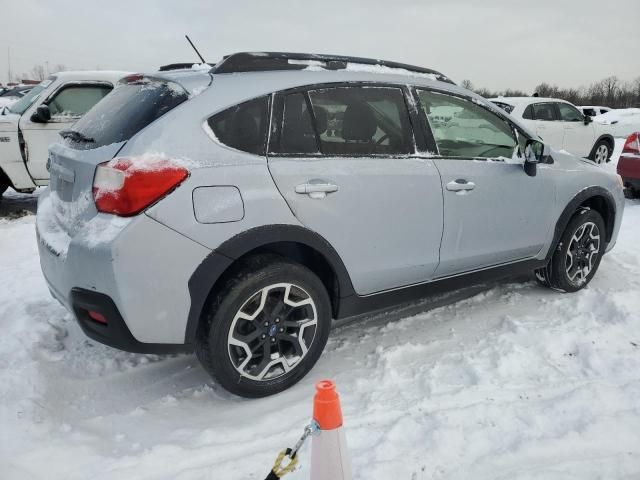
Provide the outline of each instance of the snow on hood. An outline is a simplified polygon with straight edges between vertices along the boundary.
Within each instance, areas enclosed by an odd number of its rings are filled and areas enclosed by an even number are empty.
[[[21,116],[17,114],[5,110],[4,115],[0,114],[0,131],[5,132],[16,132],[19,122]]]

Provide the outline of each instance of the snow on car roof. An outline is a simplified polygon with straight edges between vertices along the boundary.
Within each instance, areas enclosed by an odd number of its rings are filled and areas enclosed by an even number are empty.
[[[131,74],[133,72],[109,70],[88,70],[86,71],[64,71],[53,74],[52,77],[62,80],[105,80],[116,81],[123,77]]]
[[[557,98],[545,97],[496,97],[488,99],[493,102],[498,102],[509,103],[514,105],[518,104],[518,105],[534,103],[545,102],[554,102],[571,103],[565,100]]]

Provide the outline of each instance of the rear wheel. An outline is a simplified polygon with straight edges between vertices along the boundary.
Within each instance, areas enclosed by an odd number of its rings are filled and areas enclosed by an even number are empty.
[[[535,272],[537,280],[542,284],[549,287],[567,292],[574,292],[583,288],[591,281],[597,270],[604,252],[605,244],[605,225],[601,215],[595,211],[585,209],[575,214],[567,226],[555,250],[550,262],[546,267]]]
[[[317,276],[304,266],[273,255],[254,257],[229,279],[210,305],[198,335],[196,352],[205,369],[226,389],[235,394],[246,397],[261,397],[275,394],[288,388],[304,377],[317,361],[328,339],[331,319],[330,301],[324,286]]]
[[[605,140],[600,140],[595,146],[589,158],[597,164],[602,164],[608,162],[610,158],[612,153],[612,149],[609,143]]]

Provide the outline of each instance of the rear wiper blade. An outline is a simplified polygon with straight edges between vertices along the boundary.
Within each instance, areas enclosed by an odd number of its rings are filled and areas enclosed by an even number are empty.
[[[66,130],[61,130],[60,135],[65,139],[70,139],[77,142],[91,143],[95,143],[95,139],[87,136],[75,130],[68,129]]]

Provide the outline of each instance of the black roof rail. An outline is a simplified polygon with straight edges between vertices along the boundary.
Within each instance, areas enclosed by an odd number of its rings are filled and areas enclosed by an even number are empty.
[[[196,62],[190,62],[188,63],[176,63],[164,65],[159,67],[159,71],[164,72],[164,71],[168,71],[182,69],[190,69]]]
[[[421,74],[433,75],[441,81],[453,84],[454,82],[442,73],[431,69],[390,61],[368,58],[334,55],[303,53],[275,52],[240,52],[226,56],[209,71],[214,74],[267,71],[290,70],[301,70],[313,65],[328,70],[337,70],[346,69],[349,63],[364,65],[380,66],[395,69],[400,69]]]

